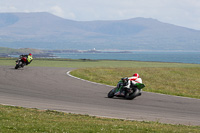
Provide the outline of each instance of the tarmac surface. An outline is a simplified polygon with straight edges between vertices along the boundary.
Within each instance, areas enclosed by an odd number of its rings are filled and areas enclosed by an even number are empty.
[[[99,84],[95,84],[71,77],[66,74],[69,71],[73,70],[73,68],[62,68],[40,67],[30,67],[28,66],[22,69],[15,70],[13,66],[0,66],[0,104],[32,108],[45,109],[60,111],[69,113],[84,114],[95,116],[114,118],[143,121],[157,121],[163,123],[177,124],[192,125],[196,125],[200,126],[200,100],[196,99],[172,96],[153,93],[143,92],[141,96],[138,97],[133,100],[126,100],[122,98],[107,98],[107,93],[114,87]]]

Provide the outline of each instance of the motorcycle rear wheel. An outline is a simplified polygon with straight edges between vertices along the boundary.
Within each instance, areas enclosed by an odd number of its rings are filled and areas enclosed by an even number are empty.
[[[129,96],[128,92],[125,97],[126,99],[131,100],[138,96],[138,95],[140,91],[137,89],[136,89],[134,93],[130,94]]]

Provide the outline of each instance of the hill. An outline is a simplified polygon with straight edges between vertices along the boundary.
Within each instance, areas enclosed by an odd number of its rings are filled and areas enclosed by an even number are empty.
[[[31,53],[34,54],[34,57],[55,57],[52,53],[42,50],[35,49],[29,48],[23,48],[17,49],[2,47],[0,47],[0,57],[18,57],[19,55]]]
[[[41,12],[37,13],[0,13],[0,47],[20,48],[24,48],[51,49],[91,49],[95,48],[100,50],[107,49],[132,50],[184,50],[200,50],[200,31],[165,23],[159,21],[154,19],[148,18],[135,18],[124,20],[100,21],[75,21],[61,18],[46,12]]]

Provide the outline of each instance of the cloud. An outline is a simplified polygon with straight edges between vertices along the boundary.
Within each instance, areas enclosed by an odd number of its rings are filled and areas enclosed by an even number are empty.
[[[0,12],[16,12],[17,10],[18,9],[14,6],[5,6],[0,8]]]
[[[49,11],[55,15],[62,17],[64,17],[64,13],[65,14],[61,7],[60,7],[56,5],[56,6],[51,7]]]
[[[76,19],[76,17],[74,13],[65,9],[65,12],[61,7],[57,5],[52,7],[51,7],[49,11],[50,12],[53,14],[63,18],[74,19]]]

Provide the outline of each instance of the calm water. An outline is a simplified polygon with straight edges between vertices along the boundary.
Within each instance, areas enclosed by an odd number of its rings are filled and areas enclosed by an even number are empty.
[[[99,60],[103,59],[118,60],[128,60],[145,61],[149,61],[168,62],[174,62],[185,63],[189,63],[200,64],[200,52],[135,52],[131,53],[71,53],[53,54],[59,57],[57,58],[61,58],[78,59],[92,59]]]

